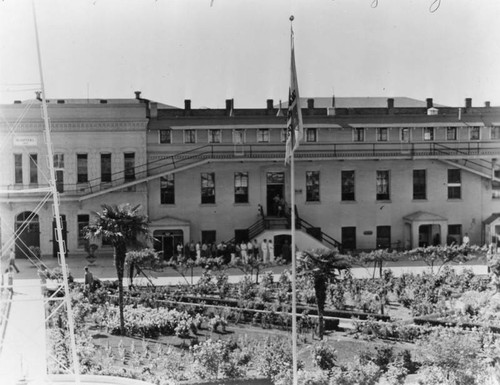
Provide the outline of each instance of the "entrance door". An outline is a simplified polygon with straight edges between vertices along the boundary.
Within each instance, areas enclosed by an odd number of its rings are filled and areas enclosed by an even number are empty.
[[[284,187],[284,172],[268,172],[267,175],[266,197],[267,209],[267,216],[278,216],[278,205],[275,198],[283,199]]]
[[[434,246],[441,245],[441,225],[435,225],[429,224],[427,225],[423,225],[419,226],[419,247],[425,247],[429,246],[434,245]]]
[[[172,257],[177,254],[177,246],[179,243],[184,246],[184,241],[183,234],[182,230],[157,230],[153,232],[154,239],[155,237],[154,247],[157,252],[163,252],[162,260],[167,261],[171,260]]]
[[[68,256],[67,251],[67,227],[66,216],[64,215],[60,215],[61,219],[62,234],[63,238],[65,257],[67,257]],[[59,245],[57,239],[56,226],[56,222],[54,218],[52,226],[53,226],[52,234],[53,252],[53,256],[55,259],[58,255],[59,249]]]
[[[36,247],[40,247],[40,236],[39,219],[38,215],[31,212],[23,212],[16,217],[16,226],[15,224],[17,240],[16,238],[15,249],[16,257],[27,258],[31,256],[29,249],[30,246]]]

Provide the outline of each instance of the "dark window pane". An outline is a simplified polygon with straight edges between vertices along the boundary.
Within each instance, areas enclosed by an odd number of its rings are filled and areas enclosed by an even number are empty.
[[[341,171],[341,197],[342,201],[355,201],[355,171]]]
[[[417,200],[420,199],[426,199],[426,170],[413,170],[413,199]]]

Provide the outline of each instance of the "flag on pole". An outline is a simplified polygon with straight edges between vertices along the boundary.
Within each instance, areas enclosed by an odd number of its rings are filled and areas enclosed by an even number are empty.
[[[291,35],[291,75],[289,93],[287,121],[287,136],[286,145],[285,164],[289,163],[291,157],[298,146],[303,136],[303,126],[301,109],[295,61],[294,48],[294,42],[293,29]]]

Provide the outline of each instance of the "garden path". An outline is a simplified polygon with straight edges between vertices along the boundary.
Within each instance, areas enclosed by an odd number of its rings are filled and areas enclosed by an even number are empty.
[[[46,345],[45,322],[44,299],[42,295],[40,281],[36,279],[14,279],[14,290],[7,325],[1,346],[0,355],[0,384],[5,385],[16,384],[21,378],[34,379],[44,379],[47,373],[46,360]]]

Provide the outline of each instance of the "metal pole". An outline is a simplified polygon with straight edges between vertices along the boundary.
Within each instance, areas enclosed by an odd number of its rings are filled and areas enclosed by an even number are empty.
[[[298,385],[298,379],[297,375],[298,367],[297,336],[297,322],[296,307],[297,303],[296,292],[296,266],[295,235],[296,226],[295,219],[295,191],[294,187],[295,183],[294,156],[294,152],[292,149],[291,154],[290,166],[291,174],[291,239],[292,261],[292,341],[293,363],[293,384]],[[293,131],[290,135],[296,135]]]
[[[67,266],[65,262],[65,252],[61,224],[61,220],[59,208],[59,195],[57,190],[54,166],[53,154],[47,107],[44,84],[41,55],[38,31],[35,5],[34,0],[32,0],[32,5],[34,21],[37,50],[42,96],[42,106],[47,148],[47,153],[49,165],[50,181],[49,181],[52,192],[53,198],[54,214],[56,222],[56,230],[63,277],[63,282],[65,293],[65,298],[71,347],[73,362],[73,367],[76,383],[80,385],[80,370],[78,357],[76,347],[75,330],[70,297],[69,292]]]

